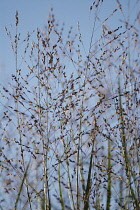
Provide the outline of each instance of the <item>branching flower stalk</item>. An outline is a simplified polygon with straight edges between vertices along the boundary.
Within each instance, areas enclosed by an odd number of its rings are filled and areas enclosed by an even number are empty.
[[[30,200],[30,195],[29,193],[27,176],[24,175],[27,175],[28,167],[25,166],[24,155],[24,150],[22,146],[22,138],[21,127],[21,123],[19,111],[19,97],[21,93],[20,92],[20,79],[21,71],[22,70],[18,69],[18,43],[20,39],[20,34],[18,34],[18,28],[19,20],[18,11],[16,11],[15,20],[16,31],[14,43],[15,43],[15,52],[14,50],[15,57],[15,61],[16,75],[15,79],[16,83],[15,94],[14,98],[15,100],[15,108],[17,116],[17,129],[19,136],[20,147],[21,155],[22,160],[23,164],[24,177],[22,181],[21,187],[20,187],[19,191],[15,204],[15,210],[17,209],[17,204],[20,198],[20,194],[22,190],[24,179],[26,183],[26,186],[28,198],[30,209],[32,210],[32,208]]]
[[[43,30],[37,28],[37,34],[28,33],[26,38],[22,41],[18,33],[19,28],[18,21],[18,13],[16,13],[16,35],[12,35],[6,28],[6,32],[9,37],[15,57],[16,73],[12,75],[12,84],[3,86],[0,91],[3,107],[1,118],[3,125],[1,129],[1,145],[0,149],[1,163],[1,179],[3,184],[1,188],[0,198],[0,207],[4,209],[10,204],[12,209],[38,209],[45,210],[60,209],[85,210],[94,209],[99,210],[104,209],[108,210],[115,209],[139,209],[139,169],[139,154],[140,150],[139,135],[139,88],[138,84],[139,78],[139,26],[139,15],[137,15],[133,23],[126,21],[126,14],[121,3],[117,1],[118,9],[111,10],[105,19],[101,15],[105,1],[95,0],[90,8],[89,29],[90,33],[87,34],[85,42],[78,23],[78,37],[74,26],[70,28],[67,34],[65,25],[58,22],[51,9],[47,22]],[[19,40],[25,47],[21,63],[19,56]],[[116,27],[109,22],[117,17],[123,18]],[[95,13],[94,23],[92,17]],[[133,4],[138,4],[137,0]]]
[[[126,176],[128,181],[127,185],[129,189],[130,187],[130,192],[135,205],[134,205],[136,209],[137,210],[139,209],[139,203],[137,199],[134,191],[132,186],[131,179],[131,172],[130,163],[128,158],[127,143],[125,129],[125,125],[123,115],[123,111],[121,95],[121,88],[120,81],[120,77],[119,75],[118,82],[118,87],[119,103],[119,108],[120,114],[119,112],[120,120],[120,127],[121,131],[120,135],[122,136],[120,136],[122,143],[122,149],[124,161],[125,167]]]

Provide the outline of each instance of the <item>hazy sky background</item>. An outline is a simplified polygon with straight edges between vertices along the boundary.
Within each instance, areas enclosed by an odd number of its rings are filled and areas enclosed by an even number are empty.
[[[5,25],[11,32],[10,23],[14,26],[15,20],[15,13],[18,9],[19,17],[19,26],[18,30],[22,35],[21,37],[25,38],[28,31],[30,32],[38,27],[38,28],[42,28],[45,26],[51,5],[54,9],[54,13],[57,20],[58,20],[61,26],[64,21],[67,27],[73,26],[76,34],[77,30],[77,21],[81,22],[80,23],[83,41],[86,48],[88,51],[89,42],[94,21],[94,15],[92,11],[91,14],[89,9],[93,1],[89,0],[0,0],[0,33],[1,34],[0,39],[0,83],[4,84],[9,81],[11,77],[10,75],[15,72],[15,63],[13,53],[10,46],[10,41],[4,29]],[[100,15],[99,15],[102,21],[111,14],[113,10],[117,8],[117,4],[115,0],[104,0],[101,8]],[[140,4],[138,2],[137,7],[133,7],[135,1],[131,0],[120,0],[123,6],[123,10],[126,11],[125,16],[127,18],[128,5],[128,1],[130,4],[130,8],[129,12],[131,15],[131,19],[139,8]],[[113,30],[114,28],[122,24],[118,21],[121,17],[121,13],[117,12],[113,17],[111,17],[107,23],[109,26],[110,24]],[[13,26],[13,33],[15,29]],[[96,37],[93,38],[96,39]]]

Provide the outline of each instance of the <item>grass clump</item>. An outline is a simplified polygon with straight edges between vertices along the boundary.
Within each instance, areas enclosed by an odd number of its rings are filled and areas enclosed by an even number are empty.
[[[39,209],[43,210],[60,209],[84,210],[93,209],[136,209],[140,209],[140,188],[140,167],[139,152],[140,148],[139,135],[139,88],[138,84],[139,80],[139,14],[134,20],[133,25],[125,18],[123,8],[118,0],[115,9],[105,20],[100,21],[100,10],[104,2],[96,1],[90,8],[90,13],[95,14],[95,20],[90,39],[88,53],[86,53],[79,23],[76,35],[74,29],[70,28],[66,38],[63,24],[62,28],[57,22],[52,9],[48,18],[47,24],[44,30],[39,29],[27,34],[27,38],[22,41],[18,32],[19,21],[18,12],[16,13],[15,34],[13,38],[10,31],[6,28],[15,58],[15,72],[12,76],[12,81],[8,87],[1,87],[1,92],[3,111],[1,119],[3,123],[1,130],[1,179],[2,183],[0,208],[5,210],[10,203],[11,209]],[[107,23],[115,14],[122,15],[123,19],[117,28],[108,27]],[[98,39],[94,41],[94,33],[101,27],[102,31]],[[25,44],[22,56],[19,56],[20,43]]]

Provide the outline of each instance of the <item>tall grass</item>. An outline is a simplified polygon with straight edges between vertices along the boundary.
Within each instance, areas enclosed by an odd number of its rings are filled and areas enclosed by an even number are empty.
[[[140,148],[139,135],[139,32],[139,13],[131,24],[126,17],[121,4],[117,0],[116,9],[106,18],[100,21],[100,9],[104,6],[104,1],[96,1],[90,8],[90,14],[95,14],[95,21],[91,33],[88,54],[86,52],[79,24],[76,34],[71,26],[66,37],[63,24],[62,28],[56,20],[52,8],[48,18],[47,24],[43,30],[39,29],[27,34],[26,38],[22,41],[18,31],[19,23],[18,11],[16,13],[15,34],[13,35],[6,27],[6,32],[10,39],[12,48],[15,58],[15,73],[9,86],[1,87],[1,104],[4,110],[1,119],[3,126],[1,130],[1,194],[0,209],[38,209],[42,210],[61,209],[83,210],[94,209],[100,210],[105,209],[140,209],[140,165],[139,152]],[[107,21],[112,19],[115,14],[124,17],[117,29],[107,25]],[[100,28],[102,32],[95,42],[94,35]],[[21,57],[19,53],[21,44],[25,46]],[[140,3],[136,1],[135,7]]]

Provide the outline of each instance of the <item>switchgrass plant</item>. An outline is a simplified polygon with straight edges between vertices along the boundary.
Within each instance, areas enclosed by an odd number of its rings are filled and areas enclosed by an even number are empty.
[[[119,1],[116,2],[116,9],[103,20],[100,20],[100,10],[104,3],[103,1],[96,1],[90,6],[90,14],[95,14],[95,21],[92,30],[87,54],[78,22],[77,34],[71,26],[66,37],[65,24],[61,27],[56,20],[52,8],[51,10],[45,28],[28,33],[26,38],[22,41],[18,32],[19,22],[18,12],[16,12],[15,33],[13,37],[10,31],[6,28],[11,44],[15,59],[15,72],[12,76],[12,80],[9,86],[1,87],[1,105],[3,106],[1,134],[1,185],[0,205],[1,209],[24,209],[39,210],[63,209],[82,210],[94,209],[98,210],[105,209],[140,209],[140,164],[139,153],[140,147],[139,136],[139,72],[139,12],[132,22],[127,18]],[[117,28],[110,27],[107,23],[116,14],[123,17]],[[20,43],[26,44],[21,57],[19,52]],[[94,37],[95,32],[101,29],[101,33],[96,41]],[[138,6],[138,0],[134,6]]]

